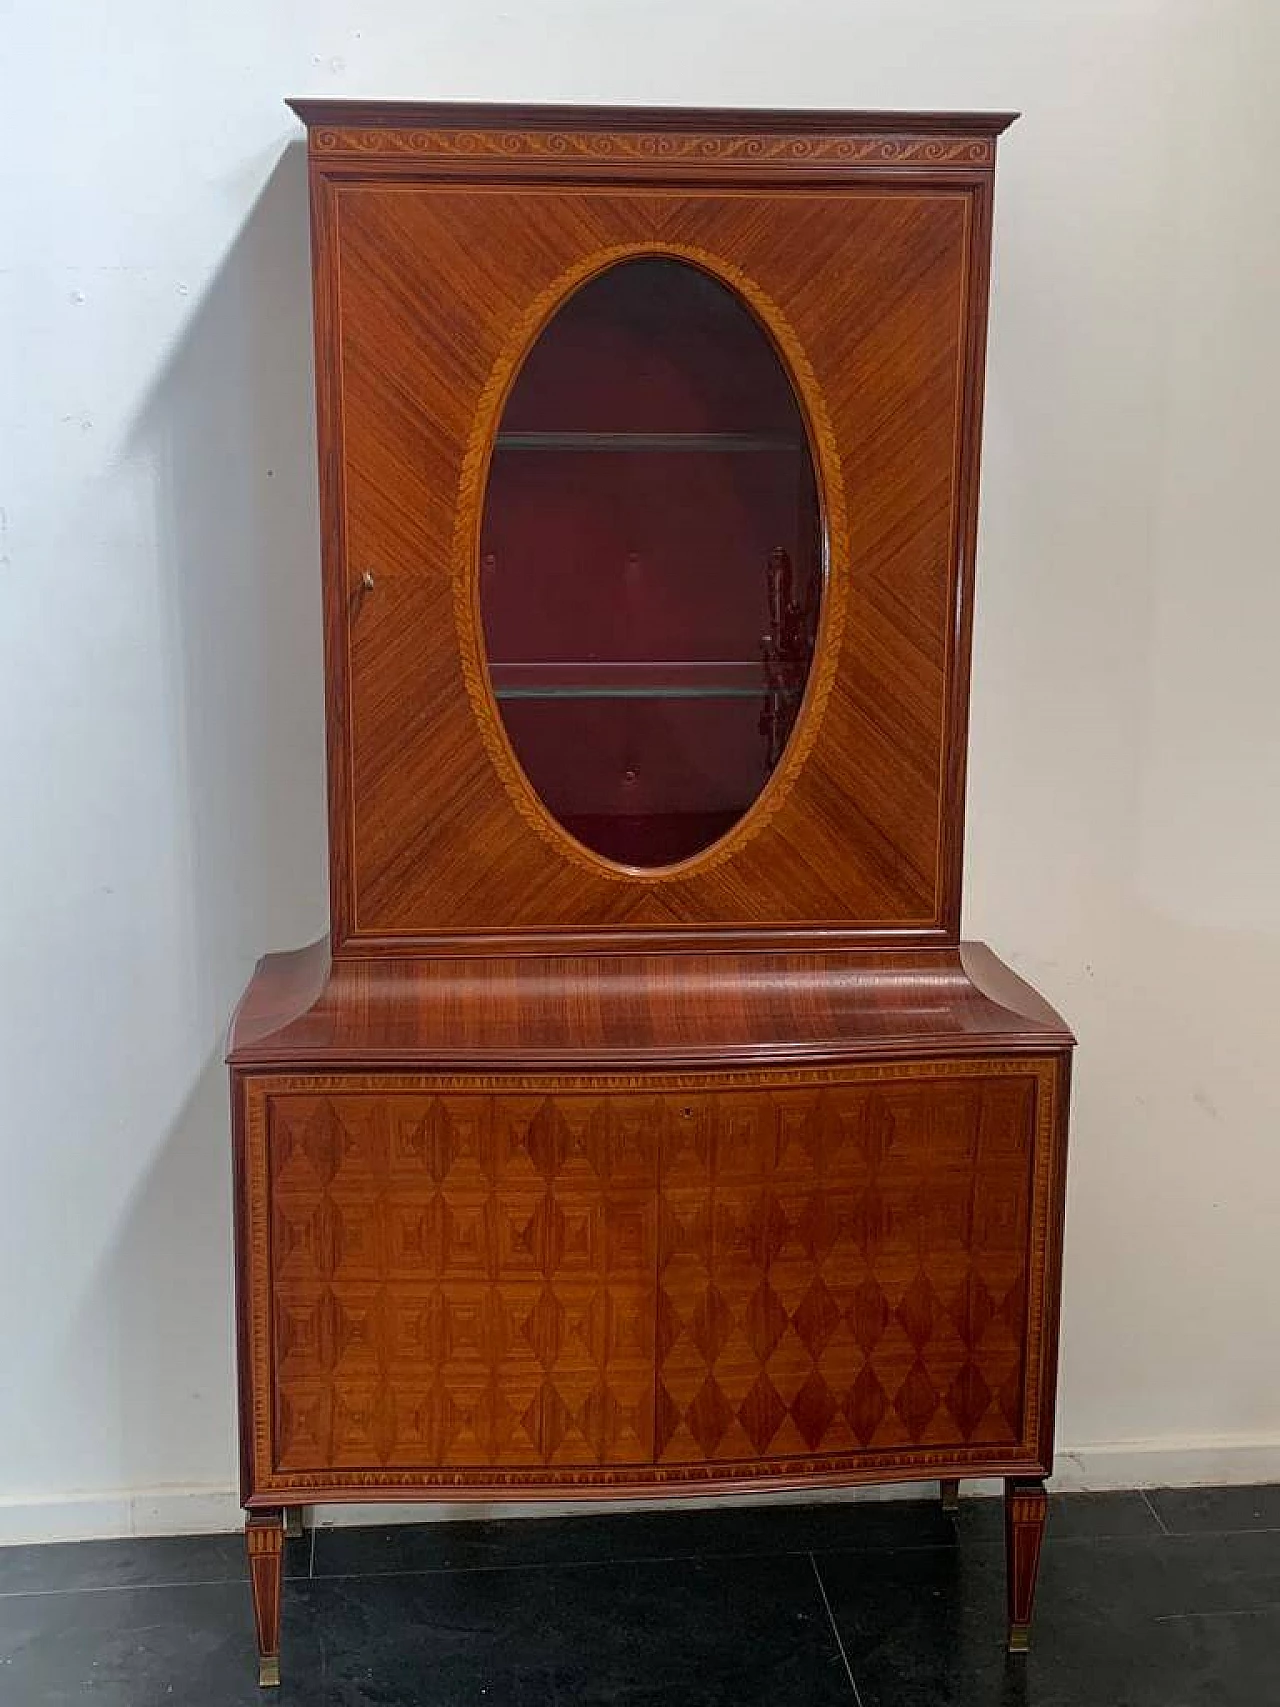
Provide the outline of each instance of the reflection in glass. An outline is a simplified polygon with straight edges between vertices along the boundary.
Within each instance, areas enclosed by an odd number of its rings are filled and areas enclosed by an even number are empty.
[[[822,576],[820,513],[812,458],[794,392],[769,339],[737,295],[700,269],[675,259],[648,257],[618,265],[579,288],[547,326],[526,359],[509,398],[494,449],[481,540],[481,614],[491,681],[509,739],[529,781],[564,828],[584,845],[619,863],[646,868],[681,861],[718,840],[748,809],[782,756],[801,702],[812,658]]]

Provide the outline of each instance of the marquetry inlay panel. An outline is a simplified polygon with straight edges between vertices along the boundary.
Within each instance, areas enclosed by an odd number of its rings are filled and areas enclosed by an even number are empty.
[[[656,1243],[652,1099],[343,1095],[282,1097],[273,1103],[270,1127],[271,1228],[277,1387],[277,1462],[281,1468],[378,1464],[548,1464],[645,1462],[651,1454],[653,1301]]]
[[[1022,1433],[1022,1363],[1034,1084],[1019,1078],[994,1084],[971,1080],[944,1087],[908,1083],[721,1099],[708,1121],[677,1130],[662,1171],[655,1438],[660,1460],[688,1461],[954,1444],[1012,1445]]]
[[[1037,1206],[1044,1198],[1048,1107],[1045,1063],[963,1063],[780,1076],[770,1089],[727,1074],[719,1091],[692,1077],[579,1092],[551,1079],[504,1091],[495,1080],[258,1079],[249,1088],[248,1161],[265,1185],[254,1317],[262,1385],[255,1411],[267,1480],[515,1477],[587,1482],[610,1471],[637,1480],[844,1461],[916,1453],[1020,1452],[1037,1423],[1028,1404],[1028,1318],[1036,1318]]]

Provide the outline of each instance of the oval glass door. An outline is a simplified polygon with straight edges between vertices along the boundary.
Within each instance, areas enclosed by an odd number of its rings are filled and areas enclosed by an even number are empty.
[[[482,527],[480,607],[490,681],[512,747],[532,787],[562,827],[588,849],[624,866],[650,868],[683,861],[722,838],[752,805],[779,762],[800,708],[812,659],[822,582],[821,516],[814,465],[794,390],[769,337],[736,293],[696,266],[662,256],[619,263],[578,289],[544,328],[516,378],[495,441]]]

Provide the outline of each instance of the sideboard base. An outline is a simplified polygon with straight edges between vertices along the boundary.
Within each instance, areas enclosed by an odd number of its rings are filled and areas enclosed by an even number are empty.
[[[281,1548],[305,1506],[340,1504],[732,1496],[932,1480],[952,1512],[960,1479],[1000,1478],[1007,1486],[1010,1648],[1026,1647],[1051,1469],[1071,1037],[1053,1011],[983,949],[925,954],[654,961],[643,978],[619,962],[334,964],[325,952],[265,962],[238,1015],[231,1051],[236,1190],[242,1484],[263,1682],[278,1672]],[[720,1005],[712,1038],[657,1001],[662,991],[707,989]],[[536,1015],[538,1047],[521,1037],[522,1014]]]

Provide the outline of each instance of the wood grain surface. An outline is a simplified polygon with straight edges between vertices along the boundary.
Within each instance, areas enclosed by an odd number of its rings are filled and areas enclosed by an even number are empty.
[[[333,939],[336,954],[584,943],[606,931],[619,950],[747,933],[763,945],[800,932],[878,940],[955,940],[958,916],[972,547],[987,278],[992,137],[1002,121],[981,117],[949,138],[929,124],[903,135],[832,118],[823,130],[763,130],[750,148],[721,124],[685,137],[668,128],[658,167],[696,158],[699,182],[654,183],[640,171],[647,144],[641,118],[613,133],[534,126],[516,147],[509,132],[435,118],[422,132],[359,122],[348,125],[361,169],[329,159],[328,130],[312,115],[313,216],[328,655]],[[520,771],[488,688],[478,622],[478,540],[491,447],[505,398],[529,346],[569,293],[604,267],[640,254],[672,254],[705,268],[737,292],[771,338],[795,386],[819,468],[830,566],[817,661],[789,750],[754,807],[718,844],[674,867],[637,872],[588,853],[556,824]],[[769,164],[808,161],[818,148],[839,178],[774,185]],[[547,182],[529,163],[546,155],[582,180]],[[977,150],[957,179],[951,148]],[[439,148],[452,148],[450,172],[436,170]]]
[[[1072,1035],[1052,1007],[981,945],[959,943],[969,663],[994,159],[1009,114],[810,113],[294,102],[310,133],[330,813],[331,931],[319,944],[261,961],[231,1029],[242,1479],[263,1677],[277,1669],[281,1508],[315,1501],[705,1492],[979,1475],[1007,1477],[1012,1638],[1026,1642],[1052,1457]],[[723,282],[766,337],[794,391],[820,491],[827,565],[814,665],[790,740],[758,798],[717,842],[675,865],[633,870],[590,851],[552,818],[518,765],[489,682],[479,606],[479,543],[494,435],[530,347],[575,290],[624,260],[672,256]]]
[[[584,1072],[610,1067],[723,1067],[969,1053],[1055,1050],[1071,1045],[1071,1033],[1050,1005],[979,943],[937,950],[767,953],[749,952],[333,959],[324,940],[304,950],[264,958],[232,1022],[229,1058],[234,1065],[373,1065],[505,1069],[557,1065]]]
[[[362,1489],[604,1487],[908,1473],[910,1466],[1041,1465],[1052,1349],[1043,1326],[1056,1260],[1052,1230],[1061,1146],[1061,1059],[1031,1058],[731,1075],[573,1079],[455,1076],[255,1075],[245,1080],[244,1232],[253,1491],[258,1498],[357,1497]]]

